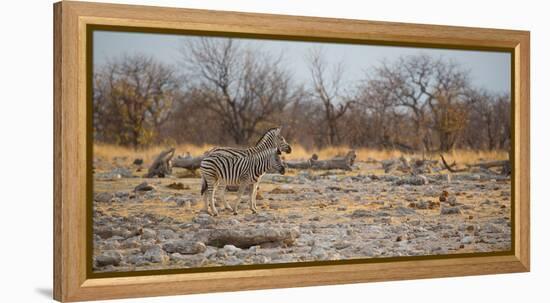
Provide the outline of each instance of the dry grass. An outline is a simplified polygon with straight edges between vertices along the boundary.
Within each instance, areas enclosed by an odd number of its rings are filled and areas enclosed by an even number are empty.
[[[150,163],[162,151],[168,149],[168,146],[157,146],[136,150],[121,146],[101,144],[94,144],[94,156],[106,159],[111,159],[115,157],[126,157],[130,160],[137,158],[142,158],[146,163]],[[455,162],[461,164],[471,164],[483,161],[508,159],[508,152],[503,150],[491,151],[463,150],[455,150],[443,154],[448,162]],[[329,147],[318,150],[309,150],[293,143],[292,148],[292,153],[283,157],[287,160],[309,159],[313,153],[316,153],[320,159],[325,159],[344,155],[351,149],[345,146]],[[397,158],[404,154],[398,150],[381,150],[365,148],[355,149],[358,161],[366,161],[372,159],[380,161],[388,159]],[[179,155],[188,152],[194,156],[198,156],[214,146],[208,145],[199,146],[188,144],[181,144],[176,146],[176,154]],[[425,156],[426,158],[434,160],[439,160],[439,153],[434,153]],[[408,158],[422,158],[421,154],[405,154]]]
[[[131,160],[138,158],[143,159],[145,163],[151,163],[161,151],[167,150],[171,146],[165,146],[161,145],[142,149],[134,149],[117,145],[99,144],[94,144],[93,149],[94,157],[106,159],[111,159],[115,157],[127,157]],[[177,155],[181,155],[187,152],[194,156],[197,156],[202,154],[214,146],[206,145],[200,146],[189,144],[182,144],[175,146]]]

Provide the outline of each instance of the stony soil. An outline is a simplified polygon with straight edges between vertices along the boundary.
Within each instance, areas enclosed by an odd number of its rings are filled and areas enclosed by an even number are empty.
[[[412,176],[396,171],[385,173],[380,163],[357,162],[353,171],[291,171],[285,176],[265,175],[260,185],[258,201],[259,214],[252,214],[244,197],[237,216],[223,209],[218,217],[213,217],[201,212],[200,179],[184,170],[174,170],[174,176],[161,179],[147,179],[139,177],[145,172],[125,159],[115,159],[109,162],[94,160],[94,271],[103,272],[277,263],[343,259],[456,254],[460,253],[505,251],[511,249],[511,233],[510,210],[511,191],[510,180],[484,171],[448,175],[443,171]],[[223,241],[212,240],[213,233],[222,234],[231,231],[231,236]],[[227,193],[226,197],[233,206],[234,193]],[[134,190],[139,184],[141,190]]]

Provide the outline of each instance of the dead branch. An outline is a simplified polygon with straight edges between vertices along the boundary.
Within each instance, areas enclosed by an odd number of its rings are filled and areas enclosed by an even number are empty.
[[[453,173],[460,172],[468,171],[474,168],[480,168],[489,173],[494,173],[489,168],[501,167],[500,174],[506,176],[511,174],[511,168],[510,161],[506,160],[491,161],[487,162],[483,162],[472,164],[466,164],[467,168],[460,169],[452,168],[457,164],[453,162],[450,166],[446,161],[442,154],[440,154],[441,159],[446,169]]]
[[[167,150],[160,153],[151,165],[148,170],[148,172],[145,177],[150,178],[157,176],[161,178],[171,174],[172,170],[171,160],[174,155],[175,148],[171,148]]]
[[[453,173],[459,172],[463,172],[469,170],[466,168],[461,169],[453,168],[451,167],[456,166],[456,163],[449,165],[442,154],[440,154],[440,158],[441,158],[443,164],[447,170]]]

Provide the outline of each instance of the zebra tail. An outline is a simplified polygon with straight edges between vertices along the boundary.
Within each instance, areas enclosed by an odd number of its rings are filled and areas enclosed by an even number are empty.
[[[202,178],[202,185],[201,190],[201,194],[202,196],[207,189],[207,182],[205,178]]]

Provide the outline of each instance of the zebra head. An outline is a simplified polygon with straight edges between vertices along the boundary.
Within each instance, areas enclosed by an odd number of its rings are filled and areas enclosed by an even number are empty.
[[[273,128],[269,130],[260,138],[256,144],[256,147],[271,148],[277,148],[280,152],[291,153],[292,149],[285,139],[281,133],[281,127],[276,127],[278,128]]]
[[[279,149],[275,149],[277,151],[272,153],[270,159],[269,157],[268,171],[275,172],[280,173],[278,174],[284,175],[286,170],[286,167],[281,158],[281,153]]]

